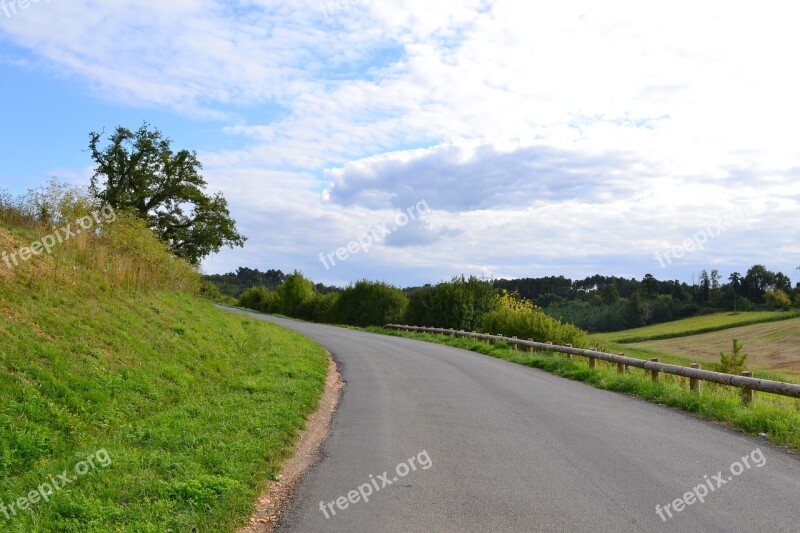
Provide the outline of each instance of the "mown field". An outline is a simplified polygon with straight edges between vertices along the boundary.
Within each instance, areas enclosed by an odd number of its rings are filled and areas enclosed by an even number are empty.
[[[632,346],[685,357],[700,363],[718,362],[720,351],[729,352],[734,338],[742,342],[744,352],[748,353],[747,366],[750,370],[785,373],[800,379],[800,318],[733,328],[716,332],[669,339],[634,343]]]
[[[192,295],[199,284],[197,273],[173,261],[140,223],[121,221],[114,228],[66,242],[51,255],[36,256],[17,266],[0,266],[0,532],[225,532],[247,523],[268,480],[275,477],[324,389],[328,360],[324,349],[302,336],[267,323],[218,311],[208,302]],[[23,221],[17,225],[8,213],[5,224],[0,216],[0,250],[17,250],[50,229]]]
[[[784,320],[800,316],[797,311],[754,311],[750,312],[726,312],[700,316],[638,328],[614,332],[593,334],[592,336],[597,342],[606,343],[631,343],[694,335],[727,329],[735,327]]]
[[[706,368],[712,369],[720,361],[720,351],[730,352],[733,338],[741,341],[748,356],[746,367],[755,372],[757,377],[787,381],[797,381],[800,377],[800,322],[795,312],[766,312],[721,313],[617,332],[591,335],[592,341],[602,348],[615,353],[623,352],[630,356],[645,359],[659,357],[664,362],[685,365],[700,363]]]

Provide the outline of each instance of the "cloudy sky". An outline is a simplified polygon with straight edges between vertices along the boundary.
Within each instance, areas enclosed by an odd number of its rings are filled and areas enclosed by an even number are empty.
[[[211,191],[223,191],[248,242],[244,249],[224,250],[204,263],[207,273],[227,272],[237,267],[299,269],[317,282],[343,284],[361,278],[382,279],[402,286],[438,281],[459,273],[501,277],[564,275],[576,278],[598,273],[690,281],[702,269],[716,268],[725,276],[760,262],[797,280],[800,261],[800,143],[795,129],[800,121],[800,79],[796,68],[800,39],[795,17],[782,2],[531,2],[520,0],[170,0],[0,0],[0,186],[18,194],[53,177],[83,185],[93,173],[86,149],[89,132],[151,123],[173,139],[175,147],[197,150]]]

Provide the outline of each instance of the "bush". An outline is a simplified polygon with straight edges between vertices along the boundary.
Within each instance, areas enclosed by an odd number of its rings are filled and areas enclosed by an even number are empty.
[[[200,296],[214,303],[226,305],[238,305],[238,300],[230,296],[223,294],[220,289],[219,286],[214,283],[207,281],[202,281],[199,292]]]
[[[276,290],[277,300],[274,306],[274,311],[292,317],[298,317],[301,306],[314,299],[315,291],[313,282],[304,277],[298,270],[286,277],[284,283]]]
[[[416,289],[408,293],[409,304],[404,322],[406,324],[420,326],[428,326],[432,325],[433,316],[432,312],[433,298],[436,289],[428,284],[422,288]]]
[[[334,313],[338,321],[350,325],[363,327],[374,326],[381,326],[391,323],[400,323],[405,316],[409,303],[405,294],[399,289],[382,282],[373,282],[362,280],[353,285],[349,286],[340,294],[336,303]]]
[[[791,301],[788,295],[782,290],[778,289],[773,291],[767,291],[765,294],[765,301],[768,306],[778,309],[787,309],[791,306]]]
[[[275,306],[276,297],[275,293],[271,292],[267,287],[261,286],[257,286],[246,290],[242,294],[239,299],[239,306],[258,311],[267,313],[273,311]]]
[[[755,305],[752,301],[745,297],[739,296],[736,301],[736,311],[751,311],[755,310]]]
[[[439,283],[434,289],[428,287],[418,290],[411,298],[413,307],[409,307],[409,314],[406,318],[409,324],[431,326],[471,331],[477,329],[486,313],[497,308],[497,293],[490,283],[485,282],[473,276],[467,279],[463,276],[453,278],[450,282]]]
[[[694,316],[698,313],[700,309],[698,305],[694,303],[686,304],[679,307],[675,313],[674,318],[678,319],[681,318],[686,318]]]
[[[527,300],[520,300],[511,294],[504,293],[499,299],[499,307],[484,315],[481,327],[482,332],[495,334],[499,333],[511,337],[515,336],[524,340],[530,338],[538,342],[551,342],[562,345],[571,344],[576,347],[588,347],[588,340],[586,332],[571,324],[566,324],[546,314],[540,309]]]
[[[336,323],[341,322],[336,315],[336,307],[339,297],[339,293],[329,293],[327,294],[315,294],[313,298],[301,304],[298,308],[297,312],[299,318],[315,322],[326,323]]]

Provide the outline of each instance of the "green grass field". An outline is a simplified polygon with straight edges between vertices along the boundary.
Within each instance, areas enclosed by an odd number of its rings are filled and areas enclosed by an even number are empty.
[[[0,397],[0,532],[231,532],[248,522],[255,509],[255,501],[290,453],[307,417],[317,408],[327,375],[328,359],[323,349],[308,339],[268,323],[219,311],[207,302],[178,289],[193,286],[198,275],[166,258],[151,236],[131,224],[119,241],[91,236],[65,244],[51,256],[39,256],[12,270],[0,265]],[[5,227],[0,219],[0,250],[17,249],[34,238],[37,227]]]
[[[688,336],[728,329],[736,327],[790,319],[799,316],[798,311],[754,311],[736,313],[730,312],[699,316],[685,319],[632,329],[608,333],[593,334],[592,339],[600,343],[617,343],[621,344]]]

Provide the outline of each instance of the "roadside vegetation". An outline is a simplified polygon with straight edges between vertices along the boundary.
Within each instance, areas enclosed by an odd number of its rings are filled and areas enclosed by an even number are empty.
[[[219,289],[218,301],[228,303],[235,298],[243,307],[273,313],[278,312],[306,320],[354,324],[353,319],[336,312],[344,310],[336,304],[345,291],[349,300],[354,292],[360,298],[369,291],[364,284],[384,285],[387,290],[394,289],[396,306],[388,310],[388,316],[398,316],[406,306],[404,321],[409,324],[473,330],[490,326],[481,322],[485,315],[493,310],[502,294],[512,294],[517,301],[530,303],[532,308],[562,324],[571,324],[580,329],[594,334],[625,331],[624,337],[611,334],[595,337],[606,342],[633,342],[713,331],[730,327],[800,316],[800,284],[792,289],[790,278],[781,272],[772,272],[762,265],[754,265],[743,275],[733,271],[726,284],[717,270],[701,271],[699,282],[691,285],[674,280],[659,280],[648,273],[640,280],[598,275],[575,281],[561,276],[486,281],[475,278],[455,277],[450,282],[401,289],[387,286],[379,281],[363,280],[348,288],[331,287],[303,278],[307,289],[305,307],[287,312],[276,305],[283,284],[303,276],[300,272],[287,275],[279,270],[261,271],[245,268],[223,275],[205,276],[205,280]],[[697,325],[691,330],[673,323],[690,318]],[[371,325],[377,325],[382,313],[371,318]],[[406,296],[407,306],[401,303],[400,291]]]
[[[121,531],[231,531],[248,522],[267,480],[276,478],[309,414],[315,410],[324,387],[328,361],[323,349],[300,335],[260,321],[217,311],[208,300],[198,297],[202,282],[197,270],[154,236],[147,221],[123,209],[102,211],[104,216],[93,216],[101,206],[87,193],[55,183],[18,200],[4,195],[0,201],[0,249],[9,260],[0,260],[0,425],[0,500],[9,516],[0,507],[0,530],[14,532]],[[49,238],[53,231],[88,215],[94,220],[92,228],[58,242],[49,253],[19,255],[18,251]],[[33,501],[29,494],[66,471],[74,481],[49,496],[49,501]],[[76,477],[75,466],[92,456],[108,458],[110,462]]]
[[[710,302],[723,303],[726,292],[734,289],[719,285],[718,272],[703,279],[709,283],[707,292],[701,287],[687,293],[678,282],[663,283],[648,275],[643,281],[625,280],[624,290],[633,292],[626,298],[621,297],[614,283],[595,291],[600,278],[590,278],[592,290],[578,288],[574,305],[604,313],[615,308],[624,319],[618,325],[632,324],[637,327],[616,332],[587,334],[580,326],[582,321],[573,322],[554,311],[552,297],[544,298],[547,308],[540,307],[531,299],[499,287],[507,286],[526,289],[528,293],[555,289],[562,281],[575,292],[575,282],[560,278],[548,279],[549,283],[513,283],[503,280],[489,282],[473,277],[458,276],[447,282],[410,289],[400,289],[379,281],[361,280],[343,289],[316,284],[298,271],[285,275],[279,271],[260,272],[256,270],[242,269],[226,275],[206,277],[207,286],[217,289],[217,301],[231,305],[232,294],[238,294],[237,302],[240,307],[310,321],[364,327],[397,323],[493,333],[584,347],[590,344],[614,351],[646,350],[653,347],[623,345],[651,340],[675,338],[800,317],[800,307],[788,305],[783,297],[779,306],[770,304],[780,289],[775,289],[775,283],[785,284],[784,278],[757,265],[743,279],[733,276],[745,294],[759,295],[766,309],[757,311],[713,312],[713,308],[704,306],[702,315],[677,320],[672,312],[661,312],[676,305],[676,296],[691,301],[706,293]],[[690,363],[679,352],[665,356],[679,364]],[[252,281],[268,283],[246,288],[242,285]],[[659,290],[673,290],[675,296],[658,294]],[[699,309],[696,304],[683,302],[682,306],[692,306],[693,314]],[[716,344],[712,352],[719,353],[721,348]],[[650,308],[653,294],[657,305]],[[648,290],[640,293],[639,286]],[[798,291],[789,289],[792,295]]]
[[[587,334],[571,324],[566,324],[549,316],[530,302],[507,292],[497,292],[491,285],[476,278],[455,277],[451,280],[407,294],[398,288],[379,282],[362,280],[338,292],[317,293],[314,283],[295,271],[274,291],[264,286],[247,289],[239,297],[239,306],[246,308],[311,321],[361,327],[382,326],[391,323],[426,325],[463,330],[497,333],[545,342],[549,341],[572,344],[577,347],[587,346]]]

